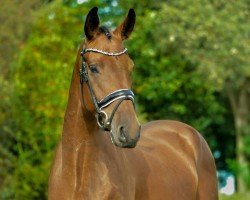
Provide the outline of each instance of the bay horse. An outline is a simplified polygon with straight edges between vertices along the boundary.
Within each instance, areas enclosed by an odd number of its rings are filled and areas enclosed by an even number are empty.
[[[48,196],[50,200],[78,199],[95,200],[162,200],[218,200],[215,163],[209,147],[201,135],[193,128],[181,122],[166,120],[154,121],[141,126],[137,119],[134,104],[135,95],[131,90],[131,75],[133,68],[133,63],[123,45],[123,41],[129,37],[134,27],[136,17],[134,10],[130,9],[128,14],[124,21],[113,31],[99,25],[98,9],[94,7],[89,12],[86,18],[84,29],[86,39],[81,44],[78,52],[69,93],[69,97],[63,127],[62,137],[57,148],[50,176]]]

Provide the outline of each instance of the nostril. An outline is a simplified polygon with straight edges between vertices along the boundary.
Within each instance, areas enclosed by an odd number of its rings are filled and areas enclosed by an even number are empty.
[[[118,130],[119,136],[119,140],[122,142],[126,142],[127,141],[126,137],[125,128],[122,126],[120,126]]]

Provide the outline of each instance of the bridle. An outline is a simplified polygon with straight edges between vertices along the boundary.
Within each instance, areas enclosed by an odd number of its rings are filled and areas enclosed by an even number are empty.
[[[86,108],[86,104],[84,103],[83,90],[82,92],[84,82],[87,86],[90,93],[91,99],[94,105],[96,113],[96,118],[98,126],[102,129],[106,131],[111,131],[111,124],[114,116],[121,103],[125,100],[131,100],[134,106],[134,93],[129,89],[121,89],[114,91],[99,101],[97,99],[92,87],[91,86],[89,79],[87,68],[87,62],[84,57],[85,53],[92,52],[102,54],[108,56],[120,56],[126,53],[127,49],[126,48],[122,51],[117,53],[106,52],[98,49],[88,48],[81,50],[82,64],[80,70],[80,84],[81,98],[84,105]],[[110,116],[110,118],[107,114],[103,109],[115,102],[116,101],[118,101],[113,110]]]

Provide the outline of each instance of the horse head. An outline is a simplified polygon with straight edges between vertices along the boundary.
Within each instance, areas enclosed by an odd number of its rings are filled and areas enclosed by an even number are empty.
[[[82,58],[80,73],[81,89],[85,87],[84,94],[87,93],[83,98],[87,109],[96,116],[97,124],[100,128],[109,133],[112,141],[116,146],[121,147],[130,148],[135,147],[140,135],[140,125],[137,118],[134,106],[134,95],[131,89],[132,84],[131,75],[133,68],[133,63],[126,51],[128,50],[123,47],[123,41],[129,38],[130,35],[133,30],[135,22],[135,13],[133,9],[130,9],[128,14],[124,21],[115,29],[111,31],[107,28],[99,24],[98,9],[94,6],[89,12],[86,18],[84,29],[86,38],[81,54]]]

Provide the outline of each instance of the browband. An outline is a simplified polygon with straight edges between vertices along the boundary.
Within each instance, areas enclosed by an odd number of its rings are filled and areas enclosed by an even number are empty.
[[[124,50],[120,52],[115,53],[103,51],[98,49],[92,48],[86,48],[88,49],[83,49],[82,54],[83,55],[88,52],[92,52],[99,53],[109,56],[119,56],[123,54],[127,51],[127,48],[124,48]]]

